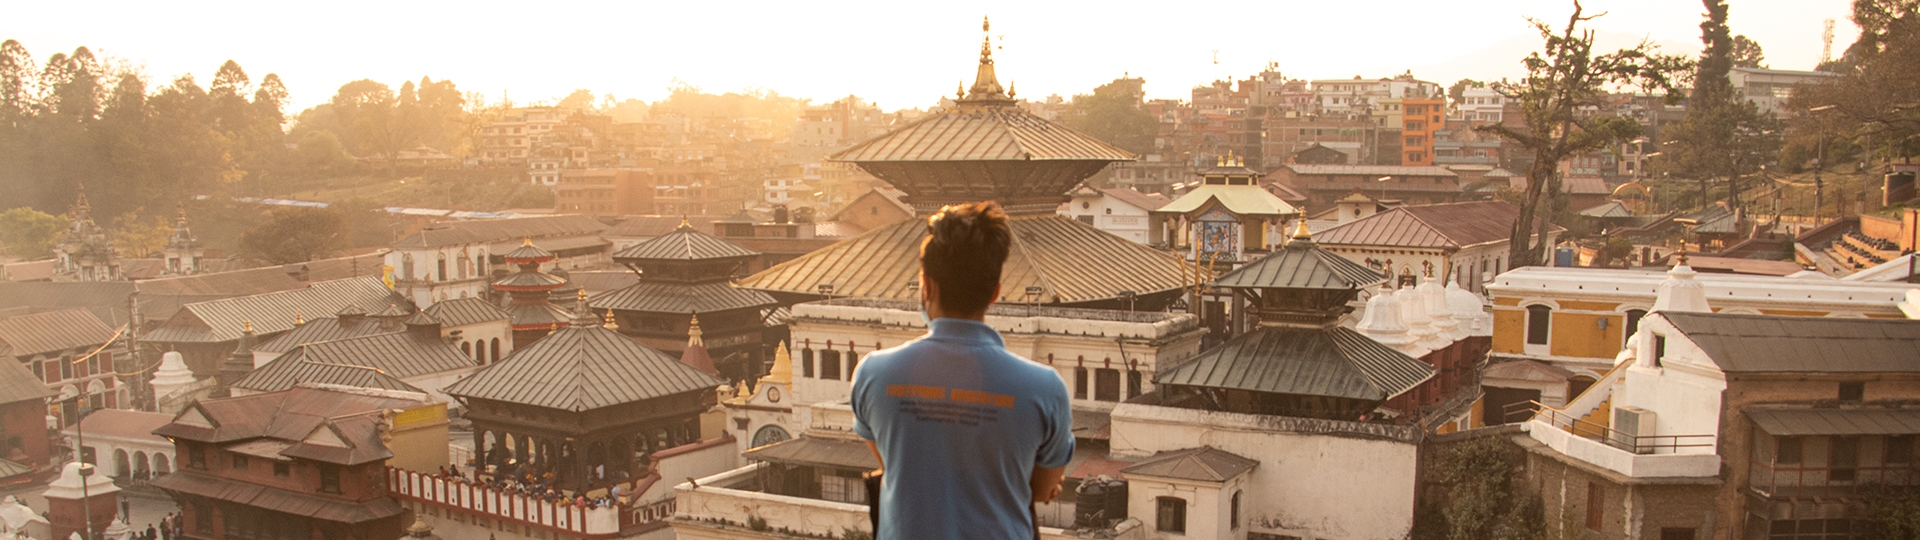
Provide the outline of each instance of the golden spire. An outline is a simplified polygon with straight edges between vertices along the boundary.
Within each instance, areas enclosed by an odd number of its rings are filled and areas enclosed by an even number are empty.
[[[254,331],[250,319],[243,319],[243,333],[251,333]]]
[[[692,228],[689,221],[687,215],[683,214],[681,223],[679,224],[678,228]]]
[[[523,237],[523,247],[533,246],[532,245],[530,237]]]
[[[1216,158],[1216,167],[1224,167],[1226,164],[1226,157],[1217,155]]]
[[[300,310],[296,309],[294,315],[295,315],[294,326],[300,326],[305,324],[304,319]]]
[[[1683,238],[1679,243],[1679,246],[1677,251],[1678,261],[1678,266],[1688,266],[1688,256],[1686,243]]]
[[[1311,234],[1307,219],[1307,209],[1303,206],[1298,209],[1300,217],[1295,230],[1291,237],[1295,240],[1311,240]]]
[[[979,63],[976,73],[976,80],[967,91],[963,101],[1012,103],[1012,100],[998,82],[992,55],[992,45],[991,36],[983,36]],[[983,35],[990,30],[990,22],[983,16]]]
[[[176,221],[182,223],[186,222],[187,216],[184,206],[184,202],[179,202],[176,207]]]
[[[617,330],[619,327],[616,322],[611,308],[607,308],[605,312],[603,327],[610,330]]]
[[[698,321],[697,312],[691,318],[689,333],[688,347],[699,346],[704,348],[704,343],[702,338],[703,334]]]
[[[782,340],[777,347],[773,364],[768,373],[760,382],[764,383],[791,384],[793,371],[791,354],[786,342]]]

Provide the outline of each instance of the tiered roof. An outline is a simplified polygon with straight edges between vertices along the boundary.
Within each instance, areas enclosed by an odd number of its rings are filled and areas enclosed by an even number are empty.
[[[563,327],[444,389],[447,394],[466,400],[481,399],[575,412],[581,412],[688,392],[711,390],[725,382],[686,365],[670,356],[596,324],[577,324]]]

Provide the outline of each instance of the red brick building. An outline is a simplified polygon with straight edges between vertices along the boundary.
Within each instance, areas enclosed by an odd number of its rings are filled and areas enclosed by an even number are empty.
[[[191,405],[155,433],[176,441],[176,471],[150,483],[170,494],[181,507],[186,539],[290,538],[384,540],[400,537],[410,517],[387,493],[385,468],[398,438],[407,443],[412,438],[396,436],[388,427],[396,421],[384,412],[400,409],[396,416],[408,416],[431,407],[424,395],[374,391],[351,392],[302,386],[280,392],[204,400]],[[444,440],[444,429],[432,434]]]
[[[46,398],[55,395],[20,364],[0,361],[0,484],[27,481],[34,474],[45,470],[49,464],[49,439],[45,428]]]

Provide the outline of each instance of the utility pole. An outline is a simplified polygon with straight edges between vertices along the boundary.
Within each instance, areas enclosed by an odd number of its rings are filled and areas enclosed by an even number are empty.
[[[1815,189],[1814,226],[1818,226],[1824,200],[1824,185],[1822,177],[1822,170],[1824,166],[1824,159],[1827,142],[1826,127],[1821,122],[1821,135],[1815,165],[1814,177]],[[1808,113],[1818,113],[1834,109],[1835,105],[1824,105],[1808,109]]]

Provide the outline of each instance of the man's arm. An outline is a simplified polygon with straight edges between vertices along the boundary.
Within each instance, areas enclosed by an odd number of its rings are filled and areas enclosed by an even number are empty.
[[[1037,504],[1048,503],[1055,499],[1062,491],[1062,482],[1064,478],[1065,467],[1047,468],[1036,466],[1033,471],[1030,482],[1033,502]]]
[[[865,443],[881,466],[881,467],[874,472],[883,471],[885,466],[884,459],[879,451],[875,442],[870,440],[866,440]]]

